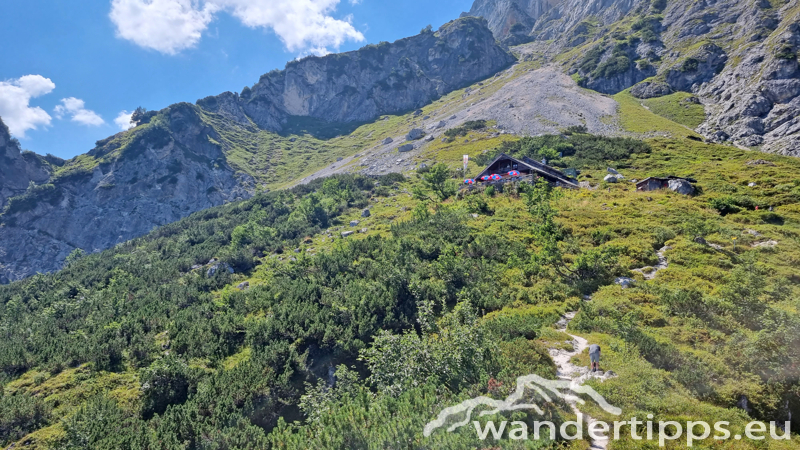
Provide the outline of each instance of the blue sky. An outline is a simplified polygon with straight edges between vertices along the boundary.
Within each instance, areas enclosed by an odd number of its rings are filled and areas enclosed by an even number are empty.
[[[160,109],[178,101],[190,101],[227,91],[238,91],[255,83],[261,75],[273,69],[282,69],[287,61],[304,54],[353,50],[369,43],[394,40],[416,34],[429,23],[436,28],[470,8],[472,0],[403,1],[353,0],[88,0],[3,0],[0,4],[0,17],[4,17],[4,26],[0,28],[0,42],[4,42],[0,68],[0,115],[26,149],[68,158],[90,150],[96,141],[122,130],[114,120],[141,105],[149,109]]]

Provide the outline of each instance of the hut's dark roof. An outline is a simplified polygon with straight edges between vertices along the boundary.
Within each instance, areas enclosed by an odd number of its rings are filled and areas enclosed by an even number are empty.
[[[557,181],[569,186],[578,187],[576,181],[572,179],[559,170],[526,157],[521,160],[510,156],[504,153],[500,153],[495,159],[491,161],[481,173],[476,176],[476,180],[485,175],[490,175],[490,168],[497,162],[503,159],[507,159],[517,163],[521,167],[517,170],[529,170],[551,181]]]

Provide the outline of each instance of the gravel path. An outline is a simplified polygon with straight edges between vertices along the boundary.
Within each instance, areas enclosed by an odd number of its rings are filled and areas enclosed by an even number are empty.
[[[573,351],[550,348],[549,352],[557,367],[557,378],[570,381],[570,390],[577,392],[576,387],[581,385],[587,380],[593,378],[603,380],[617,376],[612,371],[592,373],[587,367],[574,365],[571,361],[573,357],[582,353],[589,345],[587,340],[581,337],[570,334]],[[589,427],[598,420],[578,410],[578,404],[580,399],[572,394],[564,397],[575,414],[582,414]],[[591,449],[608,449],[609,438],[605,436],[594,438],[590,434]],[[565,314],[557,324],[557,329],[565,333],[568,325],[574,318],[576,312],[570,312]]]
[[[665,253],[666,251],[672,248],[668,246],[663,246],[657,253],[659,263],[654,266],[649,266],[642,268],[632,270],[633,272],[637,272],[642,274],[646,280],[650,280],[654,279],[658,271],[665,269],[669,266]]]

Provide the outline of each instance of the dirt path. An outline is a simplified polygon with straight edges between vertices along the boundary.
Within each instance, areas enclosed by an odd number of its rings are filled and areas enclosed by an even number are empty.
[[[572,363],[572,358],[582,353],[589,345],[588,341],[581,337],[567,333],[571,337],[572,351],[554,348],[550,348],[549,352],[557,368],[557,378],[570,381],[571,390],[575,391],[574,387],[580,386],[587,380],[593,378],[603,380],[617,376],[612,371],[592,373],[588,367],[578,366]],[[660,270],[666,269],[669,265],[665,252],[672,248],[664,245],[657,253],[658,261],[656,265],[632,270],[643,274],[646,280],[652,280]],[[575,414],[581,413],[589,426],[598,420],[581,412],[578,408],[578,396],[566,396],[568,403]],[[557,331],[566,332],[569,324],[576,317],[577,311],[565,313],[556,324]],[[590,436],[591,449],[608,449],[609,438],[606,436],[595,439]],[[587,297],[585,301],[591,301],[591,297]]]
[[[571,362],[572,358],[582,353],[589,345],[587,340],[579,336],[568,334],[572,339],[573,350],[569,351],[552,348],[549,351],[551,356],[557,367],[557,378],[570,381],[570,390],[575,391],[574,387],[581,386],[586,380],[594,378],[603,380],[617,376],[612,371],[591,373],[588,367],[577,366]],[[598,420],[578,410],[579,397],[570,395],[565,398],[575,414],[582,414],[586,422],[589,426]],[[565,314],[557,324],[557,329],[565,333],[568,325],[574,318],[577,312],[570,312]],[[609,440],[606,436],[595,439],[590,436],[591,449],[607,449]]]
[[[668,246],[664,246],[657,252],[658,262],[655,266],[649,266],[642,268],[632,270],[633,272],[637,272],[642,274],[646,280],[650,280],[654,279],[658,271],[662,270],[667,268],[669,264],[665,255],[666,251],[672,248]]]

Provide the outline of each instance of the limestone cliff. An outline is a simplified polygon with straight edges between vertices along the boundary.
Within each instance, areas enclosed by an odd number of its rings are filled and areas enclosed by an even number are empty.
[[[22,153],[19,142],[11,137],[7,127],[0,117],[0,212],[4,209],[9,198],[25,193],[31,182],[40,183],[47,181],[50,176],[50,166],[40,157],[30,152]]]
[[[675,91],[683,91],[695,93],[706,107],[708,120],[697,129],[709,139],[789,155],[800,156],[800,72],[798,53],[800,49],[800,9],[796,1],[776,0],[729,0],[707,1],[672,0],[476,0],[469,14],[484,16],[498,39],[539,42],[547,59],[559,54],[567,72],[578,77],[582,86],[608,94],[614,94],[643,82],[631,92],[642,98],[665,95]],[[529,26],[523,40],[519,35],[521,25],[514,30],[508,27],[512,22]],[[527,11],[521,19],[519,11]]]
[[[67,256],[78,247],[88,252],[101,250],[147,233],[154,228],[180,219],[196,211],[238,199],[250,197],[254,190],[252,180],[236,175],[227,164],[220,148],[211,142],[216,132],[200,122],[195,105],[179,104],[168,108],[148,124],[99,142],[97,147],[89,154],[91,163],[82,163],[86,158],[73,161],[57,171],[49,182],[11,200],[9,207],[0,219],[0,282],[8,282],[39,272],[58,270]]]
[[[514,60],[512,56],[497,46],[485,20],[470,17],[445,24],[436,32],[430,31],[391,43],[370,45],[356,51],[317,57],[310,57],[288,63],[284,71],[274,71],[262,76],[258,83],[238,95],[229,93],[204,99],[199,102],[202,107],[242,123],[249,119],[263,129],[280,132],[295,117],[313,118],[338,123],[361,122],[373,120],[383,114],[395,114],[421,107],[444,94],[488,77],[511,64]]]

